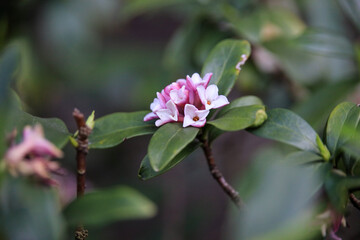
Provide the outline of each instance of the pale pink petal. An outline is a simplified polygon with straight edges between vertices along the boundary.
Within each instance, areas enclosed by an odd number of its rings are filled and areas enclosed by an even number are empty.
[[[165,108],[166,107],[166,103],[165,99],[161,93],[157,92],[156,95],[157,93],[157,97],[159,101],[162,108]]]
[[[227,98],[225,96],[221,95],[220,94],[217,99],[211,102],[212,108],[214,108],[214,109],[222,107],[228,104],[229,104],[229,102]]]
[[[158,98],[154,98],[153,102],[150,104],[150,110],[151,108],[152,112],[155,112],[159,110],[160,109],[164,108],[164,105],[162,105],[160,100]]]
[[[177,121],[178,119],[178,115],[179,113],[177,108],[174,102],[170,100],[169,100],[166,105],[168,109],[169,111],[170,109],[170,116],[172,120]]]
[[[208,110],[200,110],[196,111],[196,113],[199,118],[199,120],[203,120],[206,119],[206,118],[210,111]]]
[[[197,92],[201,102],[205,105],[207,104],[206,91],[204,86],[201,85],[197,87]]]
[[[202,120],[194,121],[191,125],[191,126],[196,127],[203,127],[206,123],[206,119]]]
[[[212,101],[214,101],[218,96],[218,87],[215,85],[213,84],[209,86],[206,89],[206,96],[207,100]]]
[[[155,112],[151,112],[149,113],[144,117],[144,121],[149,121],[155,119],[159,118],[158,117],[157,114],[153,113]]]
[[[189,126],[195,122],[190,116],[186,115],[185,116],[183,122],[183,127],[185,127]]]
[[[156,121],[155,124],[158,128],[159,127],[164,124],[171,122],[171,120],[170,119],[164,120],[160,119]]]
[[[202,82],[203,81],[199,74],[198,73],[194,73],[191,78],[193,83],[198,84]]]
[[[204,87],[207,87],[209,82],[210,82],[211,76],[212,78],[213,73],[207,73],[203,78],[204,83]]]
[[[190,104],[186,104],[185,107],[184,111],[185,117],[188,116],[192,118],[196,116],[196,111],[198,111],[198,110],[195,106]]]

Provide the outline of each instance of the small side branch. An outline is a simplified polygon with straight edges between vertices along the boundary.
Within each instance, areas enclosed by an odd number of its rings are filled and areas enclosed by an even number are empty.
[[[212,150],[207,140],[203,140],[205,141],[202,141],[202,148],[206,157],[209,168],[210,171],[215,180],[218,182],[221,187],[231,199],[235,204],[239,208],[243,206],[243,204],[237,191],[227,182],[215,163],[214,156],[213,158]]]
[[[79,198],[85,194],[86,182],[86,157],[88,153],[89,146],[88,145],[88,138],[91,132],[91,130],[86,124],[84,116],[78,109],[74,109],[73,116],[76,122],[78,129],[77,141],[78,145],[76,149],[77,173],[77,197]],[[81,223],[79,223],[79,226],[75,233],[75,240],[84,240],[88,235],[88,231],[83,227]]]
[[[360,210],[360,200],[357,198],[356,197],[353,193],[350,193],[349,196],[351,202],[353,206],[359,210]]]

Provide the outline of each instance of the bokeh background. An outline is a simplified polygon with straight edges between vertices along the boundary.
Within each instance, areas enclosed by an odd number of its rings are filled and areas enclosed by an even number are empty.
[[[230,101],[244,95],[255,95],[261,97],[268,108],[281,107],[290,108],[306,120],[321,134],[331,109],[344,100],[360,103],[359,72],[360,44],[360,2],[355,0],[223,0],[74,0],[70,1],[18,0],[0,2],[0,49],[4,49],[9,43],[18,45],[21,50],[21,62],[16,83],[13,87],[26,105],[26,110],[36,116],[61,118],[71,131],[75,133],[75,123],[72,117],[72,110],[77,107],[88,116],[94,109],[96,118],[115,112],[135,111],[148,109],[157,91],[173,81],[200,71],[209,52],[221,39],[232,38],[249,40],[252,45],[252,55],[241,71],[239,79],[229,97]],[[128,185],[140,191],[158,205],[158,213],[153,219],[122,221],[103,227],[90,228],[90,239],[163,239],[167,240],[196,239],[216,240],[230,238],[235,231],[231,226],[231,202],[210,175],[205,159],[200,149],[170,171],[149,181],[141,181],[137,176],[140,163],[145,155],[150,136],[131,138],[115,148],[104,150],[91,150],[88,159],[88,184],[90,189],[101,188],[118,185]],[[292,150],[288,147],[270,142],[243,131],[225,134],[214,142],[214,154],[219,167],[230,183],[240,186],[242,177],[250,174],[249,168],[254,159],[267,162]],[[351,229],[343,233],[344,239],[360,239],[358,227],[359,213],[350,210],[349,215]],[[75,170],[74,149],[67,145],[61,164],[71,172]],[[68,189],[75,189],[70,179]],[[68,197],[75,194],[75,190]]]

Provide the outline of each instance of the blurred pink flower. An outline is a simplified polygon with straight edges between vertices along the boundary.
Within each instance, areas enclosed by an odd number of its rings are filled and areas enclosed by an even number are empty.
[[[43,128],[39,125],[33,126],[35,127],[26,126],[23,131],[23,137],[22,142],[9,148],[5,155],[5,162],[11,174],[15,176],[19,175],[23,175],[27,176],[32,175],[50,184],[54,183],[51,179],[50,173],[55,172],[60,169],[59,164],[56,162],[48,160],[53,157],[60,158],[63,156],[62,151],[57,148],[57,147],[44,138]]]

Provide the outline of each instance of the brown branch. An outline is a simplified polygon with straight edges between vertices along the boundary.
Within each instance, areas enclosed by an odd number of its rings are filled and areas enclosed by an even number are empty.
[[[76,122],[78,129],[77,141],[78,145],[76,149],[77,173],[77,197],[79,198],[85,194],[86,182],[86,157],[88,153],[88,138],[91,132],[91,130],[87,125],[83,114],[79,110],[75,108],[73,112],[73,116]],[[80,222],[78,227],[75,233],[75,240],[84,240],[88,235],[88,231],[83,227]]]
[[[350,193],[349,196],[351,202],[353,206],[359,210],[360,210],[360,200],[357,198],[356,197],[353,193]]]
[[[207,140],[202,140],[202,148],[206,157],[209,168],[210,171],[215,180],[219,183],[220,187],[222,188],[235,204],[238,208],[243,206],[243,204],[237,191],[227,182],[215,163],[214,156],[213,158],[212,150]]]

